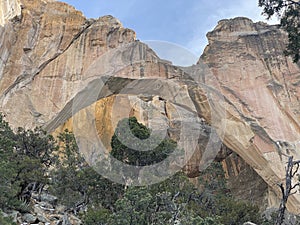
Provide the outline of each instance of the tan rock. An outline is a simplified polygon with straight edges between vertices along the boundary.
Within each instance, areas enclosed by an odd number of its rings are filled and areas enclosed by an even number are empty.
[[[64,3],[54,1],[20,0],[22,5],[22,16],[11,20],[17,13],[10,13],[21,4],[12,0],[7,11],[10,16],[2,17],[0,44],[0,103],[0,107],[13,127],[22,126],[28,128],[41,125],[50,132],[58,132],[66,128],[73,130],[84,149],[88,160],[94,161],[98,156],[95,152],[100,148],[110,151],[110,140],[118,120],[129,115],[135,115],[143,122],[156,130],[166,130],[167,134],[177,140],[180,147],[185,150],[185,168],[191,176],[195,176],[211,162],[220,150],[222,142],[236,153],[261,176],[270,188],[270,193],[280,194],[276,184],[284,179],[285,154],[291,154],[299,160],[299,136],[300,112],[299,65],[293,63],[291,59],[283,56],[282,52],[285,47],[286,35],[276,27],[261,23],[254,23],[246,17],[220,21],[216,28],[207,35],[209,42],[197,65],[186,68],[177,67],[159,58],[148,46],[136,40],[134,31],[123,27],[119,21],[111,16],[102,17],[96,20],[88,20],[78,11]],[[292,212],[299,213],[299,204],[300,198],[298,194],[290,197],[288,207]],[[239,171],[236,166],[240,163],[227,163],[226,167]],[[273,195],[269,197],[270,204],[276,204]],[[101,146],[94,145],[100,138]],[[2,4],[0,8],[2,12],[6,6]]]
[[[286,35],[275,26],[269,26],[263,23],[254,23],[250,20],[245,18],[238,18],[220,21],[216,29],[208,34],[209,43],[201,59],[207,63],[218,80],[222,88],[222,92],[230,104],[228,111],[236,116],[237,123],[230,118],[227,119],[224,143],[236,152],[248,163],[254,168],[273,189],[280,196],[276,183],[284,180],[284,166],[287,159],[283,154],[293,154],[295,158],[299,160],[299,150],[298,146],[299,136],[299,94],[296,87],[299,80],[300,71],[298,64],[293,64],[291,59],[284,57],[282,53],[285,47]],[[289,209],[295,212],[299,213],[295,199],[300,199],[297,193],[290,202]],[[280,143],[287,143],[288,147],[284,149]]]
[[[5,1],[1,1],[0,4],[0,26],[4,26],[6,23],[8,21],[16,17],[19,17],[21,14],[21,5],[19,0],[9,0]]]

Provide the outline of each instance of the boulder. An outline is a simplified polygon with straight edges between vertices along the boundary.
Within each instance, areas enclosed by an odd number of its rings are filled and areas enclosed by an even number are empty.
[[[51,207],[52,209],[51,205],[53,206],[57,204],[58,198],[55,196],[48,194],[47,194],[44,193],[40,195],[40,198],[41,202],[45,202],[47,204],[41,203],[40,204],[41,206],[46,207]]]
[[[27,214],[23,214],[22,217],[23,221],[24,221],[31,224],[36,222],[37,221],[37,217],[29,213],[25,213]]]

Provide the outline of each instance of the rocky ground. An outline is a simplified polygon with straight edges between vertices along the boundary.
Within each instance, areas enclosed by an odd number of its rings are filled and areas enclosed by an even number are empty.
[[[14,222],[21,225],[77,225],[82,224],[81,220],[75,215],[71,212],[66,212],[65,207],[57,204],[57,197],[49,194],[44,193],[40,194],[35,193],[31,198],[30,203],[24,203],[24,210],[28,210],[31,205],[33,209],[25,213],[17,211],[12,211],[3,215],[12,217]]]

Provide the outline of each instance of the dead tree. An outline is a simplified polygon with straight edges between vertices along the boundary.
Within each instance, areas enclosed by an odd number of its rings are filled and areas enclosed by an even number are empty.
[[[288,159],[286,170],[285,179],[285,185],[284,187],[283,183],[278,184],[279,188],[280,186],[282,196],[281,201],[279,208],[278,213],[276,220],[275,225],[281,225],[283,224],[286,208],[286,204],[288,200],[289,196],[294,194],[298,191],[296,189],[300,184],[298,180],[295,185],[294,183],[293,185],[293,179],[296,175],[298,171],[299,167],[300,161],[293,161],[293,156],[289,156]]]

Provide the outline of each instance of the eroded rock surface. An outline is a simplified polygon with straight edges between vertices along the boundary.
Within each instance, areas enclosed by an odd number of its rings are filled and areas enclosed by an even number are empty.
[[[4,1],[1,1],[0,4],[0,26],[4,26],[8,21],[16,17],[19,17],[21,14],[21,8],[20,1],[18,0],[8,0]]]
[[[41,125],[50,132],[59,131],[65,128],[76,129],[77,135],[83,139],[100,137],[105,148],[109,150],[109,143],[118,119],[125,116],[134,115],[154,128],[167,130],[168,135],[180,141],[184,150],[195,149],[191,156],[186,158],[186,171],[193,177],[212,160],[220,149],[220,141],[243,159],[244,165],[231,158],[224,159],[224,165],[232,179],[247,170],[257,179],[257,174],[267,183],[272,193],[280,194],[276,184],[284,180],[284,167],[287,153],[294,155],[295,159],[299,159],[299,132],[300,108],[299,104],[300,90],[300,73],[299,66],[282,55],[285,47],[286,35],[276,27],[261,23],[254,23],[246,17],[220,21],[215,29],[207,35],[209,42],[197,65],[186,68],[176,67],[161,59],[146,45],[136,40],[134,31],[123,27],[119,20],[109,15],[93,20],[86,19],[81,13],[67,4],[53,1],[21,0],[19,5],[17,1],[11,1],[11,8],[22,9],[22,13],[17,13],[2,20],[0,40],[0,89],[1,109],[13,127],[22,126],[28,128]],[[299,213],[300,196],[297,194],[290,197],[288,208],[295,213]],[[94,133],[85,126],[85,121],[90,121],[96,129]],[[182,131],[183,122],[190,124],[189,131]],[[196,145],[187,144],[196,141],[188,138],[197,133]],[[242,167],[237,174],[229,172],[237,170],[237,164]],[[269,196],[269,206],[274,205],[273,197]],[[92,161],[94,152],[88,152]],[[216,130],[218,137],[211,138]],[[192,134],[183,137],[180,134]],[[248,170],[247,166],[255,170]]]
[[[285,48],[286,35],[276,27],[261,23],[254,23],[245,17],[220,21],[217,27],[207,35],[209,42],[201,59],[208,64],[221,87],[221,91],[228,101],[228,111],[224,143],[238,154],[259,173],[268,184],[279,194],[275,184],[284,180],[284,166],[288,157],[284,156],[291,153],[298,160],[299,158],[299,88],[297,88],[300,73],[299,66],[289,58],[284,57],[282,53]],[[292,199],[289,208],[299,213],[297,206],[298,200]],[[298,194],[290,197],[299,199]]]

